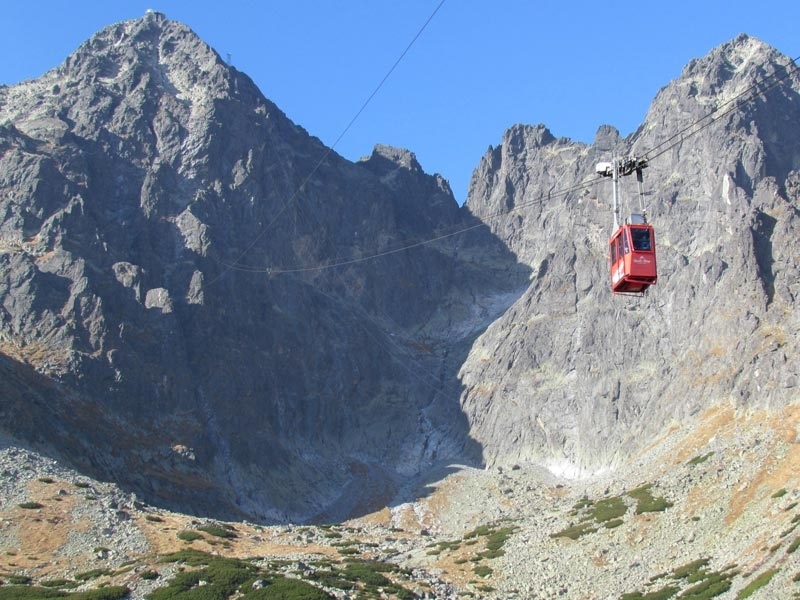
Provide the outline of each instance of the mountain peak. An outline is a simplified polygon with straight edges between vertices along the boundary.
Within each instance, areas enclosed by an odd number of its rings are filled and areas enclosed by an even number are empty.
[[[562,472],[588,473],[620,465],[672,420],[729,398],[742,404],[769,391],[752,370],[775,376],[774,401],[797,384],[790,357],[797,345],[774,332],[798,330],[789,318],[800,278],[794,255],[797,149],[797,92],[786,85],[688,135],[686,127],[699,123],[783,58],[758,41],[743,35],[686,68],[687,76],[662,89],[642,127],[625,141],[610,125],[597,131],[601,148],[554,137],[545,125],[515,125],[485,154],[473,176],[465,210],[460,211],[445,181],[424,173],[412,151],[378,145],[370,158],[354,166],[294,126],[253,85],[188,28],[156,12],[103,29],[45,77],[0,91],[0,142],[10,149],[0,156],[0,237],[9,249],[0,334],[27,352],[37,374],[63,373],[107,409],[109,424],[120,414],[160,415],[156,421],[137,422],[131,431],[148,430],[126,445],[91,419],[95,456],[112,447],[157,447],[153,454],[122,459],[108,470],[159,499],[176,473],[217,491],[199,500],[189,485],[181,498],[194,510],[237,511],[268,521],[352,513],[347,492],[367,478],[393,480],[422,473],[437,461],[468,460],[475,464],[529,461]],[[615,299],[608,290],[607,241],[612,218],[610,185],[596,181],[595,162],[634,143],[644,150],[663,147],[646,172],[648,215],[659,233],[659,286],[645,299]],[[635,181],[621,183],[624,213],[635,210]],[[138,469],[134,461],[162,454],[176,461]],[[781,352],[763,353],[773,337]],[[190,462],[176,448],[193,448]],[[71,457],[87,454],[70,445]]]
[[[422,172],[422,168],[417,159],[415,154],[409,150],[390,146],[382,144],[376,144],[370,157],[363,157],[359,162],[370,166],[373,170],[386,171],[401,168],[415,172]]]
[[[76,80],[83,84],[100,84],[112,85],[130,75],[132,70],[139,70],[143,67],[161,72],[165,77],[164,83],[172,84],[179,93],[188,93],[201,78],[204,86],[221,87],[227,91],[229,87],[227,74],[229,67],[215,51],[187,26],[179,22],[170,20],[162,13],[152,11],[139,18],[121,22],[106,27],[78,47],[56,71],[58,76]],[[179,72],[185,72],[186,76],[179,76]]]
[[[746,88],[784,68],[791,64],[791,60],[763,41],[746,34],[740,34],[735,38],[715,48],[703,57],[690,61],[683,70],[679,81],[684,85],[692,85],[699,97],[716,95],[726,87],[721,99],[726,100],[735,95],[742,93]]]
[[[266,101],[249,78],[228,66],[217,53],[186,25],[167,19],[163,13],[149,12],[142,17],[113,24],[103,29],[84,42],[58,66],[37,79],[25,81],[0,91],[0,119],[13,123],[20,131],[34,138],[51,142],[59,140],[68,130],[82,137],[96,138],[104,127],[124,139],[129,139],[131,122],[140,112],[151,115],[160,110],[173,115],[193,116],[195,123],[212,110],[216,100],[233,96],[248,97],[251,105],[263,105]],[[167,106],[158,99],[168,95]]]

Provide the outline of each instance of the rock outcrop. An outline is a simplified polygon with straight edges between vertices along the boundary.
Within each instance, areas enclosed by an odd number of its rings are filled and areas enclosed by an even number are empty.
[[[544,126],[515,125],[485,155],[474,173],[466,206],[458,207],[444,178],[426,174],[411,151],[381,146],[357,164],[345,160],[291,121],[242,73],[230,67],[187,27],[156,12],[99,31],[55,69],[35,80],[0,89],[0,336],[3,427],[6,433],[155,504],[193,514],[267,522],[335,521],[396,502],[408,485],[421,490],[434,466],[533,463],[574,476],[618,467],[674,424],[720,402],[743,408],[782,407],[796,398],[798,264],[794,250],[800,189],[799,79],[789,58],[744,35],[689,64],[680,77],[660,91],[640,129],[624,140],[612,126],[601,127],[592,146],[556,137]],[[596,177],[595,163],[631,153],[646,157],[647,213],[657,232],[660,283],[644,298],[615,298],[608,292],[606,246],[611,227],[610,184]],[[633,182],[622,181],[624,197],[636,203]]]
[[[680,77],[659,91],[640,129],[624,140],[613,127],[601,127],[592,146],[556,138],[543,126],[515,126],[506,132],[499,147],[489,149],[472,178],[468,205],[535,274],[530,287],[476,342],[460,373],[466,389],[461,401],[474,437],[483,444],[488,462],[539,461],[562,473],[583,474],[615,467],[677,423],[714,404],[731,404],[737,408],[780,407],[797,399],[797,333],[800,325],[793,307],[799,290],[795,244],[799,234],[798,208],[800,79],[792,61],[756,39],[743,35],[688,65]],[[594,174],[595,163],[632,155],[650,159],[644,173],[645,207],[657,237],[659,281],[643,299],[612,296],[609,292],[606,254],[613,223],[611,182]],[[635,177],[621,178],[620,187],[626,212],[641,212]]]
[[[457,364],[474,336],[500,312],[492,303],[471,325],[444,328],[454,310],[472,314],[474,298],[508,298],[526,272],[503,246],[495,243],[490,271],[474,244],[444,236],[440,242],[416,244],[470,225],[486,230],[457,205],[445,179],[425,174],[411,152],[380,146],[360,164],[346,161],[296,125],[260,93],[249,78],[228,65],[187,27],[152,11],[141,19],[111,25],[80,46],[62,65],[36,80],[0,89],[0,205],[0,280],[2,348],[8,373],[25,371],[29,378],[2,402],[4,412],[33,414],[30,422],[12,421],[7,427],[26,440],[49,440],[52,449],[95,476],[120,483],[150,500],[191,512],[266,521],[332,519],[389,501],[401,481],[440,461],[481,462],[481,451],[467,436],[468,425],[458,406]],[[447,351],[436,346],[447,333]]]

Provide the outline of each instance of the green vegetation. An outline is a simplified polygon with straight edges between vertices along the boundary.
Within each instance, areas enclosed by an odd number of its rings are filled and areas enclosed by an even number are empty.
[[[682,598],[697,600],[702,600],[719,596],[730,589],[732,582],[730,576],[723,573],[709,573],[696,584],[680,593]]]
[[[592,514],[593,518],[599,523],[604,523],[613,519],[619,518],[625,515],[627,511],[627,507],[621,497],[617,496],[600,500],[595,504]]]
[[[250,600],[330,600],[334,597],[320,589],[301,580],[285,578],[281,576],[277,576],[272,579],[263,583],[267,584],[264,587],[247,592],[242,598]]]
[[[42,477],[37,480],[42,483],[51,484],[55,482],[55,480],[53,478],[49,477]]]
[[[292,561],[265,561],[259,558],[245,560],[223,557],[187,548],[158,558],[159,563],[174,563],[178,567],[176,575],[146,596],[147,600],[224,600],[232,598],[239,600],[332,600],[335,596],[324,588],[346,591],[349,597],[376,600],[387,598],[399,600],[414,600],[419,597],[401,584],[410,578],[410,573],[393,564],[370,560],[347,560],[343,562],[321,560],[299,567]],[[100,584],[96,589],[78,592],[67,590],[85,581],[103,575],[118,575],[121,571],[112,572],[105,569],[96,569],[76,576],[75,580],[55,579],[33,585],[29,577],[2,574],[0,585],[0,600],[47,600],[51,598],[71,600],[116,600],[129,597],[129,588]],[[161,575],[156,570],[146,569],[138,575],[143,580],[161,579]],[[498,536],[494,543],[499,543],[503,536]],[[496,531],[488,530],[487,537]]]
[[[39,585],[43,587],[52,588],[56,588],[61,589],[78,587],[79,583],[75,581],[74,581],[61,578],[57,579],[49,580],[45,581],[41,581]]]
[[[44,505],[37,502],[24,502],[17,505],[21,508],[26,509],[38,509],[43,508]]]
[[[117,600],[127,597],[130,590],[123,586],[112,586],[79,592],[69,592],[43,587],[22,585],[0,586],[0,600],[40,600],[52,598],[66,598],[70,600]]]
[[[114,574],[110,570],[101,568],[93,569],[89,571],[81,573],[75,575],[75,579],[81,581],[86,581],[97,578],[102,576]]]
[[[438,555],[444,551],[453,551],[457,550],[463,546],[469,546],[478,544],[481,540],[485,541],[485,550],[479,553],[473,560],[492,559],[503,556],[505,552],[502,549],[505,543],[516,530],[516,526],[508,526],[496,528],[496,526],[483,524],[479,526],[471,531],[466,533],[460,541],[445,541],[429,546],[432,550],[427,551],[429,555]]]
[[[628,508],[621,496],[614,496],[593,502],[585,498],[575,505],[573,516],[581,516],[581,520],[576,524],[550,536],[554,538],[563,537],[575,540],[584,535],[596,532],[602,526],[609,528],[617,527],[623,523],[622,518],[626,513]]]
[[[463,535],[463,539],[470,539],[488,535],[492,531],[489,526],[484,524],[479,526],[473,530]]]
[[[177,534],[177,537],[182,540],[189,543],[200,539],[204,539],[202,535],[196,531],[190,530],[183,530]]]
[[[737,594],[736,600],[743,600],[749,597],[759,589],[769,584],[769,583],[778,570],[776,569],[771,569],[762,573],[758,576]]]
[[[187,565],[198,568],[178,572],[166,587],[154,590],[148,597],[152,600],[167,600],[192,597],[201,600],[219,598],[223,599],[234,595],[245,582],[255,582],[258,569],[249,563],[236,559],[213,556],[198,552],[192,553],[175,553],[163,560],[170,562],[182,562]]]
[[[190,549],[186,549],[165,555],[160,558],[159,562],[164,563],[179,563],[194,567],[208,564],[208,562],[217,558],[199,550]]]
[[[395,565],[370,560],[351,560],[342,565],[324,562],[315,563],[315,569],[311,572],[297,572],[303,579],[286,576],[275,571],[278,565],[273,564],[268,567],[257,566],[247,561],[216,556],[194,550],[189,549],[162,557],[161,562],[180,563],[184,567],[167,585],[154,591],[148,596],[148,600],[214,600],[235,597],[241,600],[328,600],[334,598],[320,586],[353,592],[355,597],[370,599],[389,597],[404,600],[412,600],[416,595],[389,578],[387,574],[407,574]]]
[[[493,573],[493,569],[485,565],[478,565],[473,568],[473,572],[479,577],[485,578],[490,577]]]
[[[787,549],[787,554],[791,554],[795,552],[800,546],[800,537],[798,537],[791,543]]]
[[[575,540],[584,535],[596,532],[598,528],[593,526],[593,524],[589,521],[583,521],[551,535],[552,538],[564,537]]]
[[[460,541],[445,541],[430,545],[428,555],[438,555],[445,551],[456,551],[463,548],[469,549],[470,553],[454,559],[454,563],[460,565],[474,562],[473,571],[478,577],[485,578],[490,577],[495,571],[483,562],[501,557],[505,554],[503,546],[519,527],[512,525],[500,526],[500,522],[492,524],[483,524],[464,534]],[[483,541],[484,549],[476,551],[473,555],[470,547],[476,546]],[[493,589],[484,585],[477,588],[487,593]],[[411,595],[407,598],[416,598]]]
[[[163,522],[164,520],[160,516],[147,514],[144,519],[151,522]]]
[[[496,530],[490,530],[486,535],[486,550],[479,555],[482,557],[488,559],[498,558],[504,555],[505,551],[502,548],[506,542],[514,532],[517,529],[514,527],[503,527]]]
[[[79,481],[74,483],[75,487],[85,489],[90,487],[90,483],[86,482]]]
[[[624,523],[623,517],[628,513],[628,507],[623,496],[614,496],[595,501],[585,498],[581,499],[573,508],[571,515],[580,518],[578,522],[561,531],[551,534],[552,538],[564,537],[575,540],[582,536],[596,532],[602,527],[606,529],[612,529],[618,527]],[[652,512],[662,512],[673,505],[664,498],[654,496],[651,490],[653,484],[645,484],[628,492],[627,496],[633,499],[636,503],[635,515]]]
[[[221,538],[232,539],[237,537],[235,530],[231,527],[222,526],[220,525],[210,524],[208,525],[199,526],[197,529],[213,536]]]
[[[788,529],[782,532],[780,536],[782,538],[784,538],[794,532],[798,525],[795,523]]]
[[[637,502],[636,514],[640,514],[652,512],[662,512],[673,505],[662,497],[654,497],[651,491],[652,484],[646,484],[628,492],[628,495]]]
[[[776,491],[776,492],[772,494],[771,498],[780,498],[787,494],[787,489],[783,488]]]
[[[680,590],[680,588],[673,586],[669,586],[647,593],[635,592],[623,594],[620,600],[666,600],[676,595]]]
[[[705,462],[715,453],[710,452],[704,455],[699,455],[689,460],[687,464],[692,465],[692,466],[701,464]]]
[[[620,600],[665,600],[675,597],[685,600],[708,600],[719,596],[729,590],[732,585],[732,579],[739,573],[731,567],[718,571],[709,572],[706,568],[710,559],[702,558],[676,568],[671,572],[661,574],[656,577],[651,578],[651,584],[664,579],[672,580],[661,588],[623,594]]]
[[[434,544],[438,551],[437,554],[442,551],[448,550],[453,551],[451,550],[456,550],[461,547],[461,543],[456,541],[445,541]]]
[[[391,581],[381,573],[392,571],[392,566],[385,563],[381,563],[373,561],[355,561],[347,564],[344,569],[343,573],[346,579],[353,581],[358,581],[371,586],[375,586],[379,587],[391,585]]]
[[[672,571],[672,578],[677,579],[686,579],[690,582],[696,581],[700,573],[704,572],[703,568],[708,565],[709,559],[705,558],[703,559],[699,559],[677,568]]]
[[[353,588],[355,584],[351,581],[343,576],[338,569],[331,568],[330,570],[318,570],[308,575],[309,580],[317,582],[321,585],[332,588],[344,590],[349,590]]]

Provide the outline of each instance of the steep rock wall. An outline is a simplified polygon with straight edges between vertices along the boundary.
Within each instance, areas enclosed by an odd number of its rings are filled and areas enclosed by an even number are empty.
[[[658,93],[641,128],[625,140],[611,127],[601,127],[592,146],[556,138],[543,126],[516,126],[507,131],[498,147],[489,149],[472,177],[468,205],[535,274],[529,288],[511,308],[478,339],[460,373],[466,389],[461,400],[474,437],[482,444],[488,462],[542,461],[561,473],[578,474],[613,468],[670,427],[714,403],[731,403],[737,407],[778,406],[797,400],[797,318],[793,310],[798,291],[798,266],[793,248],[798,237],[798,138],[799,80],[791,61],[757,40],[742,35],[687,66],[681,76]],[[657,233],[659,281],[643,299],[614,296],[609,292],[607,246],[613,223],[611,182],[594,174],[595,163],[629,155],[649,157],[650,165],[644,172],[647,214]],[[635,177],[621,179],[624,213],[640,212]]]

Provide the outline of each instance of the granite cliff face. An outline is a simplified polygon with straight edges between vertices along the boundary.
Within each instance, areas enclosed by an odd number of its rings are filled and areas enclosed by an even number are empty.
[[[343,159],[291,122],[242,74],[227,65],[187,27],[150,12],[143,18],[110,26],[86,42],[61,65],[39,79],[0,89],[1,327],[5,372],[21,380],[2,401],[4,423],[17,437],[49,443],[53,451],[98,477],[118,481],[149,500],[196,513],[270,521],[333,518],[388,501],[401,481],[440,461],[480,461],[480,449],[467,437],[467,422],[459,410],[456,368],[475,334],[502,310],[491,298],[506,299],[526,271],[500,243],[489,252],[470,251],[476,244],[449,239],[396,253],[402,246],[471,224],[486,229],[458,207],[445,180],[425,174],[411,152],[381,146],[357,165]],[[472,316],[482,297],[494,313],[479,314],[465,327],[446,326],[453,312]],[[447,353],[437,351],[440,336],[448,335]]]
[[[410,151],[380,146],[358,164],[344,160],[285,117],[244,75],[227,65],[187,27],[152,13],[98,32],[58,67],[36,80],[0,89],[0,334],[3,428],[96,477],[117,482],[150,502],[191,513],[268,522],[334,520],[389,504],[409,481],[423,482],[435,465],[541,463],[558,472],[577,474],[617,467],[670,426],[717,402],[752,408],[783,406],[796,396],[797,264],[795,251],[800,169],[798,76],[773,77],[791,61],[745,35],[696,61],[658,94],[640,130],[624,140],[612,127],[602,127],[592,147],[555,137],[543,126],[515,126],[480,160],[465,207],[459,207],[442,177],[426,175]],[[631,153],[649,156],[647,213],[657,232],[660,281],[645,299],[615,298],[608,292],[605,245],[611,230],[610,184],[594,175],[595,163]],[[728,104],[759,81],[769,82],[750,102]],[[623,193],[632,199],[635,182],[623,181]]]
[[[603,126],[591,146],[556,138],[543,126],[515,126],[506,132],[500,145],[487,151],[473,177],[467,206],[535,273],[531,285],[515,304],[478,339],[459,374],[467,388],[461,400],[475,438],[483,445],[488,462],[535,461],[569,474],[591,473],[618,465],[669,428],[715,403],[750,409],[783,406],[798,398],[797,333],[800,327],[794,307],[799,290],[797,253],[800,168],[800,79],[791,61],[758,40],[743,35],[686,66],[681,77],[660,90],[639,130],[623,140],[615,129]],[[594,175],[595,163],[632,155],[650,159],[645,171],[645,207],[657,236],[659,283],[642,299],[611,296],[608,289],[607,244],[613,224],[611,181]],[[629,212],[640,212],[635,177],[621,178],[623,205]]]

